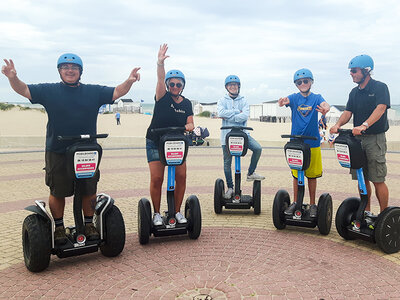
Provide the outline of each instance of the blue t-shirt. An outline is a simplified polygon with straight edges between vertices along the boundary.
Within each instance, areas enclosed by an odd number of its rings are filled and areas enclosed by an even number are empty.
[[[292,113],[291,117],[292,121],[291,135],[298,135],[315,136],[318,140],[305,140],[306,143],[310,145],[311,148],[318,147],[320,146],[320,138],[318,126],[318,112],[316,111],[317,105],[319,105],[325,101],[321,95],[317,94],[310,93],[307,97],[303,97],[300,93],[296,93],[288,96],[290,102],[288,106],[290,106]]]
[[[96,134],[97,119],[99,107],[105,104],[113,104],[112,100],[114,88],[105,86],[80,84],[78,87],[71,87],[61,83],[47,83],[41,84],[28,85],[32,100],[29,101],[34,104],[40,104],[44,106],[48,115],[48,119],[46,137],[46,151],[50,151],[58,153],[65,153],[66,148],[75,141],[59,141],[56,136],[63,135],[68,136],[86,134]]]

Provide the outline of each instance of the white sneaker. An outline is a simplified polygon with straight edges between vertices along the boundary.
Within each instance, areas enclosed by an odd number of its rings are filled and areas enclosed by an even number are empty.
[[[187,223],[187,219],[180,213],[182,212],[177,212],[175,215],[175,217],[178,223],[180,224]]]
[[[231,199],[234,193],[234,192],[233,188],[228,188],[228,189],[224,195],[224,198],[227,199]]]
[[[161,216],[160,213],[154,213],[153,216],[153,222],[154,226],[159,226],[163,224],[163,221]]]
[[[257,174],[254,172],[253,174],[249,175],[247,175],[247,181],[263,180],[265,179],[265,177],[261,175]]]

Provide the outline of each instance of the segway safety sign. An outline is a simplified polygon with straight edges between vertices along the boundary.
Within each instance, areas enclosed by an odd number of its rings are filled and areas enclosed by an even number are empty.
[[[98,156],[98,151],[79,151],[74,153],[74,167],[76,178],[89,178],[93,177],[95,173],[97,168],[99,155]]]
[[[185,152],[185,142],[183,141],[166,141],[164,145],[164,148],[166,161],[168,165],[178,165],[182,163],[183,161],[184,156]]]
[[[229,150],[232,156],[233,155],[241,155],[243,151],[244,143],[244,138],[242,137],[231,137],[233,136],[229,137]]]
[[[290,149],[286,149],[286,156],[287,162],[290,168],[293,169],[297,170],[301,170],[303,166],[303,152],[300,150]]]
[[[349,146],[345,144],[343,144],[335,143],[335,150],[337,158],[341,166],[344,167],[350,168],[351,167],[350,158],[350,153]]]

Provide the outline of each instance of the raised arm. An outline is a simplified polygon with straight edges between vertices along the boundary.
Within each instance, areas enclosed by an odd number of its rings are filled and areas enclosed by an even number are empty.
[[[2,66],[2,73],[7,77],[9,81],[11,86],[15,92],[30,100],[31,100],[31,95],[28,86],[17,77],[17,73],[12,60],[10,59],[11,60],[4,59],[5,65]]]
[[[158,53],[157,68],[157,75],[156,96],[156,101],[160,100],[166,93],[165,80],[165,72],[164,63],[165,59],[169,57],[166,53],[168,49],[168,48],[167,44],[162,44],[164,45],[161,45]]]
[[[283,97],[282,99],[281,97],[278,101],[278,105],[281,107],[285,105],[289,105],[290,103],[290,101],[288,97]]]
[[[135,67],[131,72],[127,80],[126,80],[115,88],[114,91],[112,100],[114,101],[119,98],[127,94],[129,91],[133,83],[140,80],[140,75],[138,72],[140,69],[140,67]]]
[[[318,104],[316,110],[322,114],[323,115],[324,115],[329,112],[330,108],[330,105],[325,101],[323,102],[319,105]]]

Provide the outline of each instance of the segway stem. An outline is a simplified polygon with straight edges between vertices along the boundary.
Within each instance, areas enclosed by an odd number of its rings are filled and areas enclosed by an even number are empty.
[[[241,195],[241,157],[239,156],[235,156],[235,195]]]
[[[174,217],[175,215],[175,197],[174,193],[175,189],[175,166],[168,166],[168,182],[167,197],[168,215],[168,219]]]
[[[84,227],[82,213],[82,195],[81,197],[82,184],[81,180],[77,180],[75,183],[75,193],[73,199],[73,211],[76,228],[77,235],[84,234]]]
[[[296,203],[296,210],[302,211],[301,210],[303,202],[305,189],[304,180],[304,171],[300,170],[298,172],[298,189]]]

